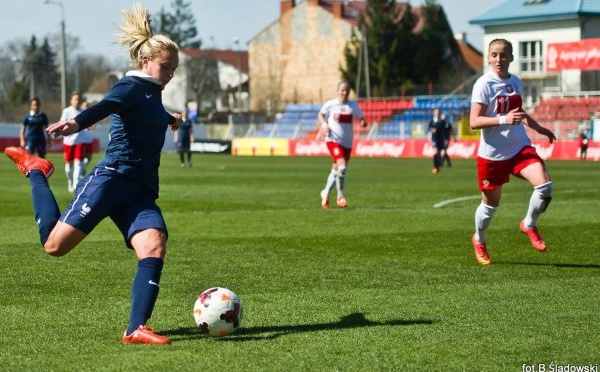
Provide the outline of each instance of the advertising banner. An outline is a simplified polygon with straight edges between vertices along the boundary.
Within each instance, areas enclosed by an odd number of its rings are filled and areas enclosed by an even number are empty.
[[[600,70],[600,38],[594,38],[592,39],[584,39],[575,42],[549,43],[547,47],[546,60],[546,70],[549,72],[556,72],[568,69],[573,69],[585,71],[594,70]]]
[[[196,140],[190,145],[190,149],[192,152],[203,153],[226,154],[232,154],[232,142],[225,140],[207,140]]]
[[[356,157],[416,158],[426,158],[433,157],[435,150],[430,140],[425,139],[417,139],[397,140],[391,139],[367,140],[359,139],[354,141],[352,155]],[[551,145],[548,141],[533,141],[533,145],[542,159],[569,160],[578,160],[580,155],[578,141],[556,141]],[[324,141],[299,139],[290,141],[290,156],[330,156]],[[447,151],[451,158],[476,159],[480,140],[460,140],[458,141],[451,141]],[[600,143],[591,142],[588,151],[588,159],[597,161],[600,156]]]
[[[290,140],[281,138],[237,138],[232,140],[232,154],[238,156],[288,156],[290,153],[289,148]]]

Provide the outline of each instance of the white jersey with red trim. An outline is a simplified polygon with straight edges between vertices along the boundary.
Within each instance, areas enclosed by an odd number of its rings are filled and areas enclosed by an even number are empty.
[[[346,148],[352,148],[353,136],[353,126],[355,118],[359,119],[363,119],[363,114],[358,104],[354,101],[348,100],[344,103],[340,103],[338,98],[336,98],[326,102],[322,107],[320,111],[327,119],[327,123],[329,128],[329,132],[325,139],[328,142],[335,142]]]
[[[506,79],[499,78],[494,72],[489,71],[478,79],[475,84],[473,89],[471,102],[486,105],[485,117],[495,117],[501,115],[505,115],[513,109],[522,107],[522,101],[523,83],[518,77],[512,74]],[[478,156],[490,160],[496,161],[509,159],[516,155],[522,148],[532,144],[526,132],[525,125],[522,123],[517,125],[501,125],[481,129],[480,143],[478,152]]]
[[[60,120],[69,120],[74,118],[83,110],[79,109],[76,109],[70,106],[63,110],[61,115]],[[63,144],[67,145],[72,146],[76,144],[81,143],[78,139],[80,133],[78,132],[67,136],[63,136]]]

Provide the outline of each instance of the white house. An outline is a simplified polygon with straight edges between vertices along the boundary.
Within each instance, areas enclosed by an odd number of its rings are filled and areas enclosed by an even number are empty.
[[[587,39],[600,38],[600,1],[594,0],[507,0],[475,18],[470,20],[470,24],[481,25],[484,30],[484,55],[486,56],[489,43],[494,39],[499,38],[507,39],[513,44],[515,60],[511,65],[511,71],[518,75],[524,82],[524,99],[526,105],[531,106],[537,103],[539,98],[557,95],[582,94],[580,92],[600,91],[600,75],[597,69],[572,68],[557,70],[549,69],[547,65],[548,57],[555,58],[556,49],[548,47],[558,43],[577,43]],[[483,63],[487,64],[485,56]],[[597,44],[600,48],[600,39]]]
[[[191,101],[193,107],[199,107],[203,111],[232,111],[239,112],[248,110],[248,55],[246,51],[221,50],[188,48],[180,51],[178,68],[173,78],[163,91],[163,103],[169,110],[183,110]]]

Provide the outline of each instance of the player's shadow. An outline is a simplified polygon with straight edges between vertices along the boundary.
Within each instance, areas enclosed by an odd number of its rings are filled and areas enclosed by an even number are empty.
[[[569,268],[590,269],[600,269],[600,264],[582,264],[560,263],[551,263],[529,262],[522,262],[500,261],[494,261],[494,265],[498,264],[503,265],[513,265],[536,266],[541,266],[561,268]]]
[[[430,325],[435,322],[429,319],[395,320],[384,322],[378,322],[369,320],[361,313],[354,313],[343,317],[338,322],[274,326],[252,327],[242,327],[230,336],[221,338],[215,338],[215,340],[222,341],[237,342],[244,341],[267,340],[274,339],[284,335],[294,333],[313,332],[331,330],[337,330],[366,327],[381,326],[399,326],[422,325]],[[197,328],[179,328],[173,330],[162,332],[165,336],[173,336],[172,341],[205,337]]]

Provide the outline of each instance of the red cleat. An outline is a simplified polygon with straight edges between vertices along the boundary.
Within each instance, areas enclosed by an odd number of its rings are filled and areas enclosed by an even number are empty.
[[[18,168],[21,173],[27,176],[31,170],[38,170],[42,171],[47,180],[52,174],[54,170],[53,164],[49,161],[45,159],[40,158],[28,153],[27,151],[19,147],[7,147],[4,151],[7,156],[16,164]]]
[[[171,343],[169,339],[165,337],[155,334],[152,329],[145,325],[140,325],[131,335],[127,336],[125,331],[122,340],[124,344],[156,344],[158,345],[169,344]]]
[[[343,196],[339,196],[337,199],[337,205],[339,208],[343,208],[347,207],[348,204],[346,198]]]
[[[520,226],[520,231],[525,234],[530,238],[533,248],[541,252],[543,252],[547,250],[546,244],[540,235],[537,229],[535,226],[531,229],[526,228],[523,221],[521,221]]]
[[[321,200],[321,205],[323,209],[328,210],[329,208],[329,196],[326,190],[322,190],[320,194]]]
[[[487,248],[486,243],[481,243],[476,241],[475,237],[475,233],[472,238],[472,242],[474,249],[477,262],[481,265],[488,265],[492,263],[491,259],[488,254],[487,252]]]

